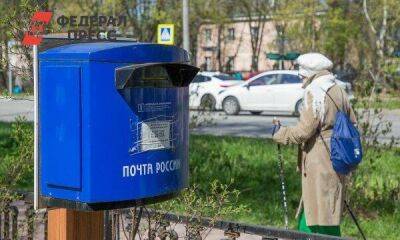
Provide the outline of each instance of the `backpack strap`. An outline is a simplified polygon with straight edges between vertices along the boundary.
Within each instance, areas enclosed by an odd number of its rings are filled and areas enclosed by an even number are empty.
[[[328,92],[329,91],[325,91],[325,90],[321,88],[321,90],[323,90],[330,99],[331,99],[338,111],[340,111],[340,109],[333,98],[332,98]],[[342,95],[342,100],[344,97],[342,91],[341,93]],[[338,85],[335,83],[331,88],[334,86]]]
[[[327,151],[330,156],[330,152],[329,148],[327,144],[322,136],[321,131],[321,126],[319,126],[317,130],[317,132]],[[333,98],[332,98],[328,92],[321,88],[332,101],[334,104],[338,112],[339,110],[340,112],[340,109]],[[333,86],[337,85],[336,82]],[[343,92],[342,94],[342,99],[343,97]]]

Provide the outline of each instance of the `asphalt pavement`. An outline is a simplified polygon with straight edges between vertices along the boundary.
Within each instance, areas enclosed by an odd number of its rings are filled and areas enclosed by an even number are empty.
[[[231,136],[238,136],[262,138],[267,138],[271,137],[272,129],[272,120],[275,115],[281,120],[282,124],[288,126],[297,124],[298,118],[296,117],[286,115],[264,114],[257,116],[253,115],[248,112],[242,112],[236,116],[228,116],[223,112],[211,112],[191,111],[191,118],[196,117],[197,121],[201,124],[190,131],[197,134],[206,134],[222,136],[226,135]],[[17,116],[24,116],[29,121],[33,121],[33,109],[34,103],[32,99],[18,100],[0,97],[0,121],[14,121]],[[379,138],[380,140],[387,141],[392,136],[399,138],[400,136],[400,109],[394,110],[384,110],[384,114],[383,121],[388,121],[392,122],[392,131],[388,136]]]
[[[10,122],[15,120],[16,117],[21,116],[25,117],[28,121],[33,121],[34,119],[34,105],[33,98],[29,97],[25,99],[13,99],[4,97],[0,97],[0,121]]]
[[[193,129],[191,133],[221,136],[229,135],[227,136],[241,136],[245,137],[268,138],[272,138],[272,130],[273,128],[272,121],[274,117],[280,119],[283,126],[293,126],[298,122],[298,118],[293,116],[268,113],[264,113],[257,116],[247,112],[242,112],[238,115],[234,116],[228,116],[223,112],[206,112],[192,111],[190,116],[199,119],[199,123],[205,122],[208,124],[201,124]],[[400,138],[400,109],[394,110],[384,110],[382,122],[392,122],[392,132],[386,136],[379,137],[379,141],[386,142],[390,141],[391,137]]]
[[[205,112],[191,111],[191,117],[196,116],[202,120],[199,120],[200,126],[193,128],[192,133],[222,136],[226,135],[233,136],[253,137],[260,138],[270,138],[273,130],[272,119],[276,117],[281,120],[282,125],[287,126],[295,125],[299,119],[293,116],[268,114],[257,115],[253,115],[249,112],[242,112],[238,115],[234,116],[228,116],[223,112],[215,112],[209,113]],[[202,125],[201,122],[209,122],[206,124]]]

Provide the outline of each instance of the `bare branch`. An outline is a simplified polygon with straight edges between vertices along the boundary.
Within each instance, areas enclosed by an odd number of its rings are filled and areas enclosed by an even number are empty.
[[[368,12],[367,7],[367,0],[363,0],[363,8],[364,14],[368,22],[372,32],[375,34],[377,33],[377,32],[371,19]]]
[[[382,41],[384,38],[386,33],[387,27],[387,19],[388,15],[387,6],[387,0],[384,0],[383,11],[382,27],[381,28],[379,38]]]

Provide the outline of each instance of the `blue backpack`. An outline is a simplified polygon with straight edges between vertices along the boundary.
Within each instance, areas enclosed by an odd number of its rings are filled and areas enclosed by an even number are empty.
[[[343,175],[347,174],[356,168],[362,159],[362,148],[360,136],[359,132],[350,120],[349,116],[346,113],[339,109],[335,102],[327,92],[326,93],[335,105],[338,111],[335,117],[335,123],[332,131],[330,155],[333,167],[336,172]],[[321,135],[322,141],[323,139]]]

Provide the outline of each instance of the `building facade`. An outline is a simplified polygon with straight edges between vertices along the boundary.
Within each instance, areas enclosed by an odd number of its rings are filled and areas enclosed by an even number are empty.
[[[262,24],[250,22],[245,18],[240,19],[234,19],[231,23],[226,23],[222,26],[214,23],[203,23],[199,30],[197,42],[196,63],[203,71],[221,71],[230,73],[237,72],[248,73],[253,72],[252,67],[253,60],[257,63],[258,71],[262,71],[271,70],[277,66],[277,62],[266,58],[266,53],[271,52],[278,52],[277,43],[277,32],[272,21],[267,20]],[[254,55],[252,49],[252,37],[254,43],[257,35],[261,36],[258,41],[259,47],[259,51],[258,62]]]

